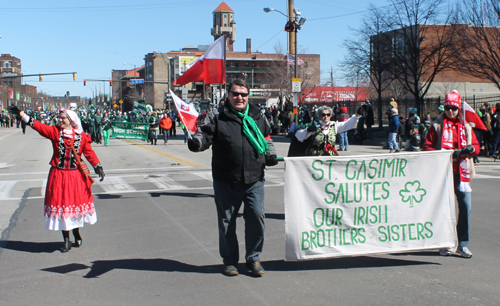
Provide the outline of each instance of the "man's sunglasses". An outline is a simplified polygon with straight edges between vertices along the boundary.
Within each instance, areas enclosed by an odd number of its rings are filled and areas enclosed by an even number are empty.
[[[325,116],[329,116],[328,117],[332,115],[329,113],[321,113],[321,117]]]
[[[242,97],[246,97],[250,94],[248,93],[243,93],[239,92],[231,91],[231,94],[235,97],[239,96],[240,94]]]
[[[458,109],[458,107],[454,107],[449,106],[445,107],[445,110],[448,111],[452,110],[453,111],[457,111]]]

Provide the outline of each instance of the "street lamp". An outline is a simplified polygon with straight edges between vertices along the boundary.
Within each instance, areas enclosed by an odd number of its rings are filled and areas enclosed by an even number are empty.
[[[289,16],[280,11],[273,8],[266,7],[262,10],[267,13],[274,11],[281,14],[289,19],[285,26],[285,32],[294,32],[295,39],[294,44],[294,61],[295,65],[294,70],[294,77],[297,78],[298,76],[298,72],[297,68],[298,64],[297,49],[297,32],[305,22],[307,18],[301,17],[301,13],[299,9],[294,8],[293,13],[294,11],[294,16]],[[288,49],[290,53],[290,45]]]
[[[301,17],[301,13],[299,9],[295,8],[293,10],[294,16],[289,16],[278,10],[271,8],[267,7],[262,10],[267,13],[275,11],[285,16],[288,20],[285,26],[285,32],[294,32],[294,65],[295,63],[294,72],[294,78],[297,79],[298,77],[298,67],[297,44],[297,33],[306,20],[305,18]],[[299,93],[293,90],[294,85],[292,81],[292,91],[294,95],[293,100],[294,108],[298,108],[298,97]],[[289,40],[288,52],[287,61],[288,66],[288,59],[291,50],[290,39]],[[298,123],[298,116],[295,116],[296,123]],[[298,109],[297,112],[298,115]]]

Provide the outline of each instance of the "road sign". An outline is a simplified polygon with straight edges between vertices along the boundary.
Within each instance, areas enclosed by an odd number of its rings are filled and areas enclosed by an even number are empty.
[[[292,78],[292,92],[295,93],[300,93],[301,91],[301,79],[299,78]]]
[[[122,104],[123,104],[123,100],[119,100],[119,103]]]
[[[144,79],[131,79],[130,82],[130,84],[144,84]]]

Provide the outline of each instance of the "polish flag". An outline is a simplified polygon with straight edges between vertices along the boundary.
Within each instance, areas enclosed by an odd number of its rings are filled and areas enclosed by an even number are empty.
[[[196,124],[199,115],[195,108],[191,105],[185,102],[177,96],[170,90],[170,93],[173,98],[179,117],[186,128],[194,132],[196,132]]]
[[[488,130],[484,124],[481,119],[475,111],[468,103],[464,101],[463,108],[465,112],[465,119],[471,126],[471,127],[480,129],[484,130]]]
[[[225,36],[222,36],[211,44],[207,50],[193,65],[178,78],[174,81],[173,85],[184,85],[191,82],[203,81],[207,84],[225,84],[225,50],[226,52],[225,43]]]

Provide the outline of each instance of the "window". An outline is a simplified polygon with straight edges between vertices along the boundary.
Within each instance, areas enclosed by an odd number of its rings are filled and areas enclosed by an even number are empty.
[[[230,67],[234,67],[234,62],[230,62]]]
[[[245,67],[249,67],[249,62],[247,60],[245,63]]]

